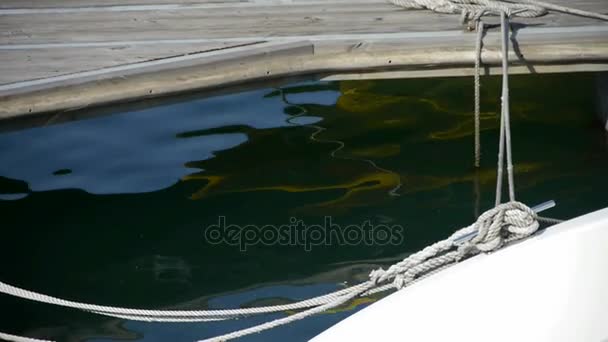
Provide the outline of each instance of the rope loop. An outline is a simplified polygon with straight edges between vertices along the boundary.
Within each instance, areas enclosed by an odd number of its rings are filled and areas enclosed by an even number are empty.
[[[482,252],[491,252],[501,247],[506,243],[515,240],[522,239],[531,235],[539,229],[538,215],[530,208],[521,202],[513,201],[501,204],[483,213],[473,225],[477,231],[477,235],[472,239],[459,247],[460,256],[463,257],[475,251]]]
[[[406,9],[427,9],[438,13],[451,14],[461,14],[461,21],[465,22],[469,20],[476,21],[486,14],[496,15],[500,15],[501,11],[510,17],[513,16],[528,18],[533,18],[542,16],[548,13],[546,8],[534,4],[507,2],[500,0],[389,0],[390,3]]]

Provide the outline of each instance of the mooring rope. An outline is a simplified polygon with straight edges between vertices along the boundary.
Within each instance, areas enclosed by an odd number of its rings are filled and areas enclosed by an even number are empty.
[[[498,157],[496,191],[496,196],[495,205],[501,204],[502,198],[502,189],[503,167],[506,162],[509,193],[509,197],[510,201],[515,201],[514,178],[513,171],[511,141],[510,116],[509,85],[508,68],[508,40],[509,28],[507,16],[503,12],[501,14],[502,64],[502,85],[501,108],[499,147]],[[505,148],[506,150],[506,161],[505,160]]]
[[[520,17],[532,18],[542,16],[548,13],[545,7],[529,4],[524,4],[504,1],[502,0],[387,0],[393,4],[408,9],[427,9],[437,13],[454,14],[461,14],[461,20],[463,23],[470,20],[475,22],[481,17],[488,14],[498,15],[500,13],[507,13],[509,16],[516,15]]]
[[[459,230],[445,240],[433,244],[393,265],[386,270],[380,269],[371,272],[369,281],[325,295],[294,303],[273,306],[224,310],[191,310],[193,311],[135,309],[96,305],[66,300],[23,289],[0,282],[0,292],[32,301],[77,309],[107,316],[138,321],[159,322],[188,322],[225,320],[254,315],[308,309],[299,313],[228,334],[204,340],[208,342],[226,341],[289,323],[337,307],[359,296],[403,288],[426,274],[482,252],[488,252],[498,249],[507,243],[527,237],[537,231],[540,217],[530,208],[519,202],[508,202],[500,205],[483,213],[474,224]]]
[[[573,8],[553,4],[548,2],[535,0],[519,0],[519,2],[524,3],[530,4],[535,6],[539,6],[551,11],[559,12],[572,15],[590,18],[608,21],[608,15],[603,14],[594,12],[580,10]]]
[[[593,12],[585,11],[535,0],[439,0],[387,0],[393,4],[408,9],[427,9],[437,13],[456,14],[461,14],[461,18],[462,22],[470,21],[476,21],[484,15],[499,15],[504,12],[508,17],[516,16],[526,18],[533,18],[542,16],[552,11],[608,21],[608,15]]]
[[[8,334],[0,332],[0,341],[19,342],[53,342],[53,341],[37,339]]]
[[[478,169],[480,166],[481,157],[480,126],[480,91],[481,85],[480,78],[480,74],[481,57],[483,41],[483,36],[485,29],[483,21],[479,20],[476,27],[477,35],[476,39],[474,77],[474,123],[475,127],[474,136],[475,141],[474,144],[474,166]]]
[[[455,263],[475,255],[496,250],[514,241],[523,239],[535,233],[539,227],[539,221],[557,223],[562,221],[542,217],[522,203],[515,201],[515,196],[511,144],[508,73],[508,20],[509,16],[534,17],[546,14],[548,9],[597,19],[608,20],[608,16],[549,4],[534,0],[520,0],[526,4],[497,0],[388,0],[392,3],[410,9],[428,9],[442,13],[461,13],[463,21],[471,19],[475,21],[478,32],[476,50],[477,55],[475,85],[475,119],[479,121],[479,72],[484,24],[480,20],[481,16],[488,14],[501,15],[503,85],[502,90],[501,115],[497,177],[496,206],[480,215],[476,222],[455,232],[448,238],[433,244],[395,264],[385,270],[381,268],[371,272],[368,281],[328,294],[306,300],[288,304],[260,307],[223,310],[153,310],[125,308],[90,304],[53,297],[0,282],[0,293],[37,302],[81,310],[96,314],[123,319],[151,322],[199,322],[225,320],[254,315],[299,310],[304,311],[282,318],[220,336],[202,340],[204,342],[215,342],[226,341],[259,332],[290,323],[344,304],[356,297],[370,295],[393,289],[400,289]],[[503,166],[506,162],[510,201],[501,204]],[[0,339],[18,342],[46,342],[42,340],[0,333]],[[480,154],[476,138],[476,156]],[[476,121],[476,136],[480,129]]]

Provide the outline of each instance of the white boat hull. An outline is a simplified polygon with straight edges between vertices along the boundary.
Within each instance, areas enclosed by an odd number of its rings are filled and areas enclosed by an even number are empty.
[[[519,342],[608,342],[608,208],[557,225],[525,241],[488,255],[480,255],[458,264],[387,297],[353,315],[312,339],[311,342],[401,341],[414,341]]]

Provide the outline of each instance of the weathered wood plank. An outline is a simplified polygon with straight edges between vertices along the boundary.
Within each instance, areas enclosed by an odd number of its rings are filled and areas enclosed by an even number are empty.
[[[359,3],[382,3],[386,1],[382,0],[64,0],[51,2],[47,0],[3,0],[0,4],[0,8],[72,8],[81,7],[104,6],[146,5],[182,4],[180,5],[198,4],[221,5],[240,5],[245,4],[268,5],[286,5],[294,5],[310,3],[344,3],[348,4]]]
[[[113,41],[144,40],[208,38],[213,39],[221,38],[234,39],[265,36],[283,36],[352,33],[440,31],[460,28],[454,16],[439,15],[423,11],[401,11],[388,4],[371,4],[367,3],[347,6],[303,6],[299,7],[287,6],[262,7],[240,11],[227,7],[210,10],[121,12],[115,13],[96,13],[41,15],[21,15],[5,16],[0,22],[0,44],[29,44],[44,43]],[[569,16],[554,16],[546,16],[539,21],[545,26],[573,26],[594,23],[588,19]],[[597,0],[588,3],[597,5]]]
[[[51,2],[47,0],[3,0],[0,4],[0,9],[4,8],[8,9],[17,8],[72,8],[95,7],[120,6],[159,5],[173,4],[178,5],[199,5],[222,6],[245,6],[249,5],[262,6],[276,5],[281,6],[296,6],[302,4],[346,4],[348,5],[360,3],[386,3],[386,0],[63,0]],[[551,3],[565,5],[569,4],[578,7],[596,4],[601,4],[601,1],[593,0],[577,0],[573,2],[564,0],[552,0]]]
[[[315,43],[290,43],[298,45],[293,49],[281,48],[283,43],[268,43],[266,52],[256,51],[257,45],[251,45],[252,55],[237,53],[248,49],[223,50],[219,53],[201,54],[194,59],[189,59],[187,65],[182,65],[183,60],[178,58],[175,64],[163,61],[163,70],[154,69],[157,63],[142,63],[141,68],[137,65],[105,69],[57,78],[11,84],[0,87],[0,118],[13,118],[24,113],[38,113],[84,106],[93,103],[106,103],[166,95],[189,89],[208,89],[271,78],[281,78],[314,74],[321,78],[328,75],[366,71],[433,70],[456,67],[472,67],[474,59],[473,44],[476,35],[455,31],[433,39],[433,44],[423,47],[414,45],[419,36],[402,37],[398,39],[383,39],[383,35],[353,44],[353,36],[341,41],[339,46],[335,40]],[[519,35],[520,47],[509,56],[514,63],[523,65],[533,72],[538,64],[574,65],[574,63],[592,64],[602,60],[608,61],[608,34],[608,28],[598,27],[599,33],[603,38],[603,42],[582,43],[582,38],[588,33],[584,30],[563,28],[557,29],[521,29]],[[482,59],[486,65],[498,64],[501,60],[499,34],[491,31],[487,37]],[[554,44],[534,44],[536,40],[544,41],[543,36],[554,36],[556,32],[568,39]],[[470,44],[462,44],[468,40]]]
[[[362,8],[354,7],[348,10],[325,8],[323,14],[314,8],[309,8],[305,11],[286,16],[282,10],[257,13],[241,13],[233,11],[218,11],[196,10],[185,12],[142,12],[108,13],[100,14],[94,13],[50,15],[28,15],[26,19],[19,16],[9,16],[0,20],[0,44],[18,44],[29,43],[110,41],[202,38],[241,38],[246,37],[354,33],[421,31],[429,31],[429,20],[438,20],[433,30],[455,29],[459,27],[457,20],[454,16],[438,16],[424,12],[389,11],[375,10],[364,5]]]
[[[13,115],[20,110],[38,112],[69,107],[70,103],[57,91],[51,99],[38,93],[29,98],[35,106],[29,104],[27,97],[7,96],[6,84],[36,84],[28,81],[54,76],[81,75],[104,75],[104,70],[113,75],[126,65],[184,54],[236,45],[266,42],[273,44],[291,44],[308,40],[314,47],[314,54],[302,60],[277,61],[294,65],[274,65],[272,61],[240,59],[234,69],[204,69],[211,64],[202,63],[195,76],[183,78],[165,74],[155,83],[139,77],[128,82],[116,81],[125,87],[122,91],[106,83],[98,85],[86,77],[80,81],[93,82],[78,90],[79,100],[71,104],[124,100],[127,93],[137,97],[174,93],[178,89],[208,88],[264,77],[256,67],[277,70],[281,76],[311,72],[333,75],[338,74],[363,75],[371,71],[381,75],[387,72],[405,72],[431,70],[436,74],[448,69],[458,73],[472,62],[475,33],[464,33],[457,16],[432,13],[428,11],[407,11],[380,0],[53,0],[1,0],[0,5],[0,101],[7,115]],[[553,13],[541,18],[513,19],[514,42],[519,42],[518,53],[513,55],[524,67],[529,63],[544,66],[533,70],[555,70],[558,65],[575,70],[603,70],[608,64],[608,24],[597,20]],[[608,12],[607,0],[550,0],[554,3],[597,12]],[[496,34],[489,34],[485,40],[486,50],[483,55],[490,61],[498,59],[498,39]],[[486,18],[489,23],[497,22],[496,18]],[[153,87],[152,95],[146,92]]]
[[[225,48],[235,46],[234,43],[199,43],[134,46],[127,45],[107,47],[72,48],[67,56],[64,49],[34,49],[25,51],[21,50],[8,50],[0,52],[0,84],[24,81],[24,72],[27,72],[28,79],[37,79],[90,70],[105,68],[113,66],[136,63],[150,60]],[[19,61],[19,67],[15,68],[15,61]]]

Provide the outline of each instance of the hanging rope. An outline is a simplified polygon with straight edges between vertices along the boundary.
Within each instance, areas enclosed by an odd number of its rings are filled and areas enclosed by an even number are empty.
[[[506,162],[509,193],[509,197],[510,201],[515,201],[514,179],[513,172],[511,141],[510,116],[509,86],[508,67],[508,40],[509,28],[507,16],[503,13],[501,14],[502,61],[502,72],[503,76],[502,81],[501,112],[501,116],[499,140],[498,162],[497,169],[496,196],[495,205],[499,205],[502,200],[502,189],[503,169],[505,162],[505,147],[506,149]]]
[[[474,156],[475,154],[474,165],[476,168],[480,168],[481,153],[480,130],[480,86],[481,88],[480,79],[480,70],[482,46],[483,42],[483,37],[485,29],[483,21],[479,20],[476,27],[477,35],[476,40],[474,78],[474,119],[475,129],[474,136],[475,134]]]

